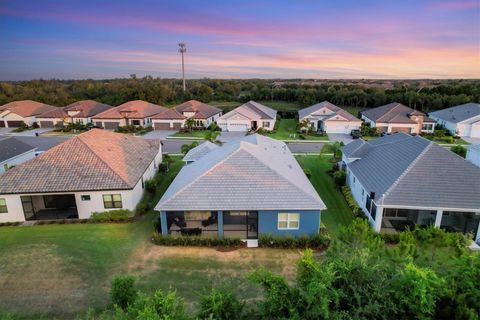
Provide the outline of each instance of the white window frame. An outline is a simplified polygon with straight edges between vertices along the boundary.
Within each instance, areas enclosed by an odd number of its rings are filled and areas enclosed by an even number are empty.
[[[300,213],[278,213],[277,222],[277,229],[280,230],[299,230],[300,224]],[[286,227],[281,227],[280,224],[286,222]],[[297,226],[295,228],[291,225],[297,222]],[[283,215],[286,215],[286,219],[283,218]],[[295,220],[294,217],[299,217]]]
[[[268,121],[262,121],[262,127],[268,127],[269,129],[270,125],[270,122]]]
[[[2,206],[3,207],[6,209],[4,211],[0,211],[0,214],[4,213],[8,213],[8,208],[7,203],[5,198],[0,198],[0,201],[1,199],[3,203]]]

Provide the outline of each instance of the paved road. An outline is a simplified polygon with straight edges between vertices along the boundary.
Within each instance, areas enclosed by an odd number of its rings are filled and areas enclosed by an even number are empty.
[[[14,137],[19,140],[32,146],[37,148],[37,152],[40,151],[40,152],[45,151],[55,146],[60,143],[65,141],[69,139],[69,137],[53,137],[21,136],[15,135]],[[0,137],[9,137],[4,135]]]
[[[184,144],[189,144],[193,142],[194,141],[198,141],[196,142],[201,143],[204,141],[192,140],[185,140],[170,139],[162,141],[163,145],[162,151],[163,153],[176,154],[181,153],[181,146]]]

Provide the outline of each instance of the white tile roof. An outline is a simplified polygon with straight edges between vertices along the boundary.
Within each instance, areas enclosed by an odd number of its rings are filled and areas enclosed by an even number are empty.
[[[219,148],[219,146],[209,141],[206,141],[196,147],[189,150],[187,154],[183,157],[183,161],[189,162],[192,161],[196,161],[211,151],[215,149]]]
[[[155,208],[160,211],[191,210],[320,210],[325,209],[325,205],[315,190],[299,165],[287,147],[285,143],[255,134],[227,143],[223,147],[213,150],[194,163],[184,167],[177,176],[165,193]]]

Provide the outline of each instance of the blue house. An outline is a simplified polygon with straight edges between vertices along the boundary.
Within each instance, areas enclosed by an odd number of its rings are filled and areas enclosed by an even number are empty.
[[[283,142],[255,134],[242,138],[206,152],[202,145],[195,147],[202,150],[202,155],[183,167],[155,208],[160,214],[161,230],[163,235],[192,235],[230,237],[245,239],[257,239],[260,234],[291,235],[311,235],[319,232],[321,212],[326,207],[306,176],[296,160]],[[198,154],[193,148],[191,153]]]

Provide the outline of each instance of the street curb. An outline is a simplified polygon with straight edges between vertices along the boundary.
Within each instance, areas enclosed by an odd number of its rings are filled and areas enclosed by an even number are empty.
[[[279,140],[286,143],[328,143],[332,141],[330,140],[298,140]]]
[[[168,136],[167,138],[166,136],[166,139],[177,140],[205,140],[205,138],[195,137],[172,137]]]

